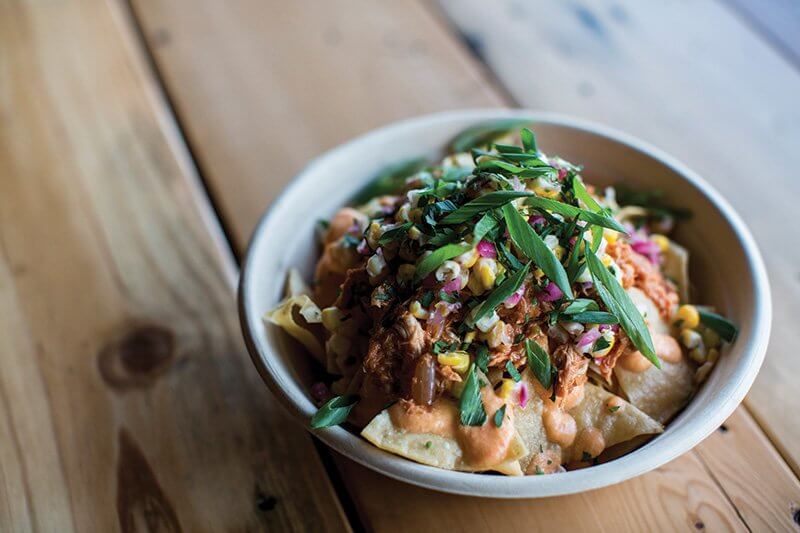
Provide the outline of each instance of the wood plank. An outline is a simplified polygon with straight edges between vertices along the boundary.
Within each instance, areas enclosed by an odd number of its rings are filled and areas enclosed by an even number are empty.
[[[360,516],[368,530],[397,532],[470,531],[476,530],[501,533],[512,531],[550,532],[555,531],[593,531],[622,532],[703,530],[712,531],[746,531],[745,526],[709,476],[695,454],[688,454],[648,474],[613,487],[570,496],[524,500],[492,500],[435,493],[387,478],[349,461],[342,460],[344,479],[354,493],[361,496]],[[366,484],[373,493],[365,497],[359,487]]]
[[[0,8],[0,324],[0,528],[4,531],[139,531],[349,530],[308,435],[286,419],[257,376],[241,344],[232,290],[236,269],[207,224],[208,206],[198,204],[199,190],[180,139],[144,65],[127,13],[114,2],[88,0],[71,2],[2,2]]]
[[[147,40],[174,101],[174,105],[218,206],[240,249],[264,209],[290,179],[319,152],[382,123],[434,110],[500,103],[474,70],[465,67],[468,59],[454,52],[458,47],[445,36],[437,22],[425,16],[417,2],[370,2],[366,0],[345,0],[323,7],[312,1],[285,2],[249,0],[235,2],[131,0]],[[447,53],[448,62],[437,61],[437,54]]]
[[[468,61],[463,49],[440,37],[441,25],[426,12],[400,3],[347,3],[316,5],[313,10],[301,2],[288,5],[244,3],[248,9],[213,11],[214,17],[202,14],[213,8],[213,2],[192,2],[195,12],[189,15],[188,3],[139,0],[134,4],[169,90],[198,153],[220,160],[208,176],[219,204],[228,206],[229,220],[240,244],[245,240],[252,224],[251,215],[263,207],[281,183],[258,183],[264,173],[257,165],[250,176],[232,172],[221,163],[244,151],[252,152],[255,148],[231,147],[219,133],[236,126],[242,138],[272,140],[246,157],[266,159],[262,152],[295,155],[270,160],[272,173],[285,179],[303,163],[302,159],[367,128],[397,118],[439,108],[463,105],[458,88],[467,80],[480,80],[483,73],[479,64]],[[736,509],[694,452],[647,476],[610,488],[571,498],[509,502],[457,498],[434,493],[389,480],[341,458],[337,460],[366,527],[379,530],[440,528],[443,518],[451,527],[508,527],[514,520],[528,529],[540,522],[574,529],[609,524],[627,531],[649,527],[667,529],[693,527],[697,522],[731,528],[744,527]],[[287,35],[279,26],[288,20],[315,35],[330,27],[341,28],[340,42],[350,42],[347,58],[349,72],[362,72],[382,54],[380,34],[401,35],[420,43],[427,53],[414,65],[388,55],[381,58],[389,64],[372,77],[359,79],[356,87],[344,76],[313,87],[301,76],[274,75],[265,82],[262,64],[274,48],[295,52],[311,70],[341,62],[341,49],[298,32]],[[280,110],[308,94],[336,94],[353,90],[369,98],[348,108],[335,107],[320,115],[313,106],[288,117]],[[237,105],[252,108],[245,120],[216,97],[214,77],[220,68],[232,68],[225,77],[227,93],[237,95]],[[502,101],[502,91],[485,84],[469,101],[476,105],[491,105]],[[425,82],[424,98],[415,101],[416,93],[405,83],[395,83],[397,79],[417,78],[418,72],[439,73]],[[365,37],[352,25],[346,7],[365,9],[370,25]],[[246,43],[236,58],[217,58],[216,42]],[[329,132],[324,140],[301,135],[278,138],[273,132],[294,130]],[[273,102],[250,96],[262,85],[273,87]],[[254,32],[243,14],[260,22],[258,35],[242,35]],[[764,448],[734,451],[740,461],[747,453],[764,454]],[[273,21],[268,15],[280,8],[282,15]],[[666,491],[664,509],[657,498]],[[307,72],[308,79],[319,79],[317,72]],[[573,512],[577,501],[585,513]],[[236,67],[215,63],[221,60]],[[250,207],[237,209],[239,202]]]
[[[773,448],[764,434],[760,431],[746,409],[740,408],[712,435],[697,449],[699,458],[715,479],[723,488],[752,531],[782,530],[797,531],[800,508],[800,486],[789,468]],[[751,484],[755,481],[748,471],[757,472],[756,487]],[[739,453],[722,452],[720,450],[735,450]],[[752,454],[753,449],[760,452]]]
[[[800,3],[794,0],[723,0],[739,13],[745,22],[764,35],[764,37],[798,66],[800,66]]]
[[[793,378],[800,373],[800,362],[794,347],[800,343],[800,332],[793,319],[800,314],[799,249],[784,243],[795,242],[795,199],[800,197],[800,182],[795,176],[800,160],[800,117],[796,103],[800,88],[800,74],[724,6],[710,1],[692,4],[690,14],[685,3],[661,2],[651,6],[632,0],[594,6],[548,1],[533,2],[524,6],[509,0],[490,7],[479,0],[441,0],[440,5],[455,26],[470,38],[521,106],[566,113],[608,124],[644,138],[678,157],[720,189],[748,223],[764,254],[772,286],[774,318],[769,354],[746,403],[796,473],[800,473],[800,398]]]

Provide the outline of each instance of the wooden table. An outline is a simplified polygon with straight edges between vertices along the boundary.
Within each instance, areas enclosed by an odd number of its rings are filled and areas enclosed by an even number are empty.
[[[796,223],[800,184],[800,11],[791,0],[613,1],[346,0],[282,2],[267,0],[4,0],[0,5],[0,506],[1,531],[77,531],[432,530],[551,531],[800,530],[800,356],[800,242]],[[562,112],[603,122],[644,138],[679,157],[721,189],[748,222],[764,252],[773,284],[775,320],[768,357],[749,397],[724,426],[693,451],[651,473],[613,487],[576,496],[526,501],[493,501],[436,494],[381,477],[316,445],[302,428],[290,423],[261,382],[242,347],[234,303],[235,267],[257,217],[298,169],[320,152],[352,136],[395,119],[443,109],[510,105]]]

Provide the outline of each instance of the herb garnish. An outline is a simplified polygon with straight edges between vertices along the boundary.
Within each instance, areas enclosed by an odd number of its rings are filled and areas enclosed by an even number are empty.
[[[505,417],[506,409],[507,404],[503,404],[494,414],[494,423],[497,428],[501,427]]]
[[[423,258],[417,263],[416,270],[416,276],[417,280],[423,279],[433,272],[446,261],[464,253],[473,247],[468,244],[464,243],[462,244],[447,244],[435,250],[429,255]]]
[[[525,125],[530,124],[530,120],[516,119],[504,119],[495,121],[485,122],[471,127],[458,134],[451,142],[449,147],[454,153],[465,152],[477,146],[487,145],[495,139],[504,135],[510,131]]]
[[[641,314],[617,280],[601,262],[590,248],[586,246],[585,253],[588,267],[592,276],[596,290],[608,309],[618,320],[620,324],[637,349],[652,363],[658,368],[661,368],[661,363],[655,351],[650,333]]]
[[[403,238],[407,235],[409,229],[413,226],[413,222],[408,222],[396,227],[391,229],[384,232],[378,240],[379,245],[385,245]]]
[[[489,351],[487,346],[483,344],[476,344],[476,354],[475,363],[478,368],[484,373],[488,372],[489,355]]]
[[[537,233],[531,227],[514,206],[506,204],[502,209],[503,214],[507,224],[509,233],[514,243],[526,256],[537,264],[549,279],[555,283],[568,298],[572,299],[572,292],[569,280],[563,266]]]
[[[551,387],[553,379],[553,369],[550,358],[546,351],[536,342],[529,339],[526,342],[526,352],[528,361],[528,365],[536,378],[546,390]]]
[[[487,416],[483,404],[480,392],[480,385],[478,381],[475,364],[471,364],[464,385],[459,403],[460,417],[461,424],[467,426],[481,426],[486,422]]]
[[[519,382],[521,379],[521,375],[514,365],[512,361],[509,360],[506,364],[506,370],[515,382]]]
[[[440,220],[440,224],[457,224],[469,221],[475,216],[495,208],[501,207],[518,198],[535,196],[535,193],[526,191],[500,190],[487,193],[466,203]]]
[[[338,425],[345,421],[353,407],[357,404],[359,398],[355,395],[348,395],[344,396],[337,396],[331,399],[322,406],[312,417],[310,424],[311,428],[318,429]]]
[[[731,343],[735,340],[738,334],[738,327],[724,317],[710,311],[698,308],[701,323],[702,323],[717,333],[724,340]]]
[[[627,234],[625,228],[611,216],[586,210],[561,202],[552,199],[540,197],[531,197],[525,201],[525,204],[540,210],[548,210],[568,217],[580,219],[595,225],[611,229],[622,233]]]
[[[494,309],[509,297],[514,294],[521,285],[529,271],[531,263],[527,263],[524,267],[507,277],[489,296],[483,303],[470,321],[473,324],[482,318],[492,313]]]
[[[606,324],[611,325],[619,323],[617,317],[611,313],[598,311],[589,311],[573,314],[561,314],[560,317],[564,320],[585,324]]]

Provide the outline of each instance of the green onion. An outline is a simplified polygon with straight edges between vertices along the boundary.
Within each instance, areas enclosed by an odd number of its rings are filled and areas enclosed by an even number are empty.
[[[502,136],[510,131],[526,125],[530,124],[530,120],[516,119],[500,119],[502,120],[489,121],[475,125],[459,133],[451,142],[449,147],[452,152],[465,152],[475,147],[489,144],[495,139]]]
[[[599,309],[597,302],[591,299],[580,298],[572,301],[561,312],[565,314],[574,314],[583,312],[588,311],[598,311]]]
[[[516,292],[523,282],[530,269],[530,262],[523,266],[523,267],[506,278],[489,296],[482,304],[472,319],[467,319],[470,326],[485,316],[491,314],[495,308]]]
[[[505,416],[506,408],[507,404],[503,404],[495,413],[494,418],[494,423],[497,428],[501,427]]]
[[[351,410],[358,403],[358,396],[354,395],[348,395],[344,396],[337,396],[331,399],[322,406],[314,415],[311,420],[310,425],[312,428],[317,429],[338,425],[345,421],[348,417]]]
[[[549,354],[536,342],[529,339],[525,342],[528,365],[536,378],[546,390],[551,387],[553,379],[553,371]]]
[[[476,344],[476,352],[475,363],[478,368],[485,373],[488,372],[489,355],[489,351],[487,346],[483,344]]]
[[[718,314],[698,308],[698,312],[700,317],[700,321],[719,335],[723,339],[727,342],[732,343],[736,338],[738,334],[738,327],[724,317]]]
[[[597,213],[603,212],[602,206],[589,194],[584,185],[581,178],[576,176],[573,182],[573,190],[576,198],[587,206],[590,211]],[[592,251],[596,252],[600,247],[603,231],[598,227],[596,226],[591,229],[592,233]],[[623,228],[623,233],[628,233],[624,230]]]
[[[611,216],[586,210],[561,202],[552,199],[540,197],[532,197],[525,201],[526,205],[539,209],[544,209],[570,217],[577,218],[598,226],[605,227],[622,233],[627,234],[625,228]]]
[[[564,320],[586,324],[615,324],[619,323],[618,319],[612,313],[597,311],[588,311],[572,314],[561,314],[561,318]]]
[[[506,365],[506,370],[514,381],[518,383],[521,379],[521,375],[514,365],[512,361],[509,360]]]
[[[423,279],[433,272],[443,263],[448,260],[458,256],[470,250],[472,246],[468,244],[447,244],[435,250],[429,255],[425,257],[417,263],[415,276],[419,280]]]
[[[465,204],[456,210],[448,214],[438,222],[442,224],[457,224],[469,221],[475,216],[489,210],[503,206],[517,198],[534,196],[533,192],[523,191],[502,190],[491,192],[483,195]]]
[[[511,238],[518,248],[530,259],[536,263],[550,280],[554,282],[570,300],[573,296],[568,277],[563,266],[544,242],[542,238],[535,232],[513,205],[507,204],[502,209]]]
[[[413,226],[413,222],[407,222],[395,228],[388,230],[382,234],[378,241],[378,244],[385,245],[400,239],[407,235],[409,229]]]
[[[487,213],[475,224],[473,235],[473,243],[476,245],[488,233],[497,226],[498,222],[491,214]]]
[[[530,153],[534,153],[538,152],[535,138],[535,134],[531,130],[527,128],[522,128],[520,133],[520,137],[522,142],[524,151]]]
[[[460,419],[462,425],[469,426],[481,426],[486,422],[487,416],[483,404],[480,392],[480,386],[477,374],[476,375],[475,364],[471,364],[469,370],[462,392],[459,403]]]
[[[655,351],[650,333],[641,314],[617,280],[602,263],[591,249],[587,247],[585,253],[587,264],[593,279],[595,287],[602,300],[611,313],[616,317],[621,326],[638,350],[651,362],[658,368],[661,368],[661,363]]]

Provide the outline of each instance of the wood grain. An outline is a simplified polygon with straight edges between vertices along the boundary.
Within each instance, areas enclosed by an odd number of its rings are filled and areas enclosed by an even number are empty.
[[[794,347],[800,343],[795,317],[800,316],[800,248],[785,243],[796,242],[795,203],[800,194],[800,181],[795,176],[800,160],[800,108],[795,104],[800,90],[800,73],[723,5],[713,2],[692,3],[691,9],[681,2],[659,2],[653,5],[632,1],[585,3],[538,1],[523,5],[509,0],[489,6],[479,0],[441,0],[440,4],[447,17],[471,40],[520,105],[570,114],[611,125],[646,139],[682,160],[721,190],[749,225],[765,257],[772,286],[774,317],[769,353],[746,404],[795,471],[800,474],[800,400],[794,378],[800,374],[800,362]]]
[[[242,0],[238,2],[131,0],[186,133],[224,219],[241,249],[259,216],[288,180],[322,150],[383,123],[434,110],[500,103],[475,71],[466,67],[467,58],[455,53],[457,48],[432,18],[427,17],[417,2],[371,2],[367,0],[342,0],[323,6],[312,0],[289,2]],[[438,61],[443,52],[449,61]]]
[[[69,2],[2,2],[0,11],[0,325],[0,531],[140,531],[349,530],[307,433],[289,422],[263,387],[241,344],[232,291],[236,270],[209,225],[208,205],[198,204],[197,182],[168,113],[143,62],[127,13],[113,2],[88,0]]]
[[[215,10],[213,2],[192,2],[194,11],[181,1],[134,0],[147,39],[196,152],[206,158],[203,166],[218,202],[222,206],[239,245],[246,240],[255,215],[307,157],[366,128],[423,111],[468,105],[494,105],[503,101],[503,91],[489,83],[481,66],[468,58],[466,49],[440,37],[445,24],[415,6],[404,4],[345,2],[315,6],[313,13],[304,2],[289,4],[244,2],[235,9]],[[776,461],[773,470],[780,476],[774,505],[764,511],[743,514],[757,523],[786,525],[791,503],[800,492],[795,478],[782,465],[766,440],[750,433],[759,431],[744,412],[735,415],[746,420],[736,441],[752,447],[715,446],[709,453],[719,454],[732,464],[741,464],[738,485],[730,484],[731,471],[717,475],[711,462],[703,462],[698,454],[690,453],[658,471],[618,486],[574,497],[535,501],[505,502],[458,498],[434,493],[389,480],[339,457],[337,461],[367,528],[377,530],[428,530],[435,527],[497,529],[558,527],[567,530],[601,528],[612,530],[681,529],[708,526],[714,529],[745,528],[727,490],[743,499],[766,483],[748,462],[755,457],[754,465]],[[402,35],[426,51],[412,63],[405,55],[393,56],[378,44],[389,39],[386,35]],[[264,69],[277,48],[307,66],[306,76]],[[347,73],[368,71],[378,56],[385,64],[366,77],[330,76],[329,65],[343,65],[341,43],[347,43]],[[294,114],[283,112],[300,102],[319,97],[337,105],[320,114],[314,104]],[[217,75],[226,68],[225,93],[234,96],[235,105],[219,97]],[[360,8],[370,25],[355,24],[345,8]],[[288,21],[312,34],[305,39],[300,32],[288,35],[280,26]],[[336,28],[340,37],[331,43],[317,37],[327,29]],[[280,181],[264,181],[262,162],[268,160],[271,176],[281,176]],[[251,161],[234,172],[225,163],[233,158]],[[342,94],[352,92],[363,96],[352,108]],[[242,143],[228,141],[222,132],[236,130]],[[271,99],[252,96],[268,84]],[[252,139],[270,138],[271,144],[254,147]],[[288,132],[325,132],[324,138]],[[216,42],[225,42],[230,50],[219,51]],[[259,20],[259,31],[252,29],[253,20]],[[427,73],[431,79],[420,79],[419,73]],[[424,85],[408,85],[408,78]],[[471,87],[466,99],[463,86]],[[244,118],[238,107],[249,111]],[[272,132],[287,132],[282,138]]]

